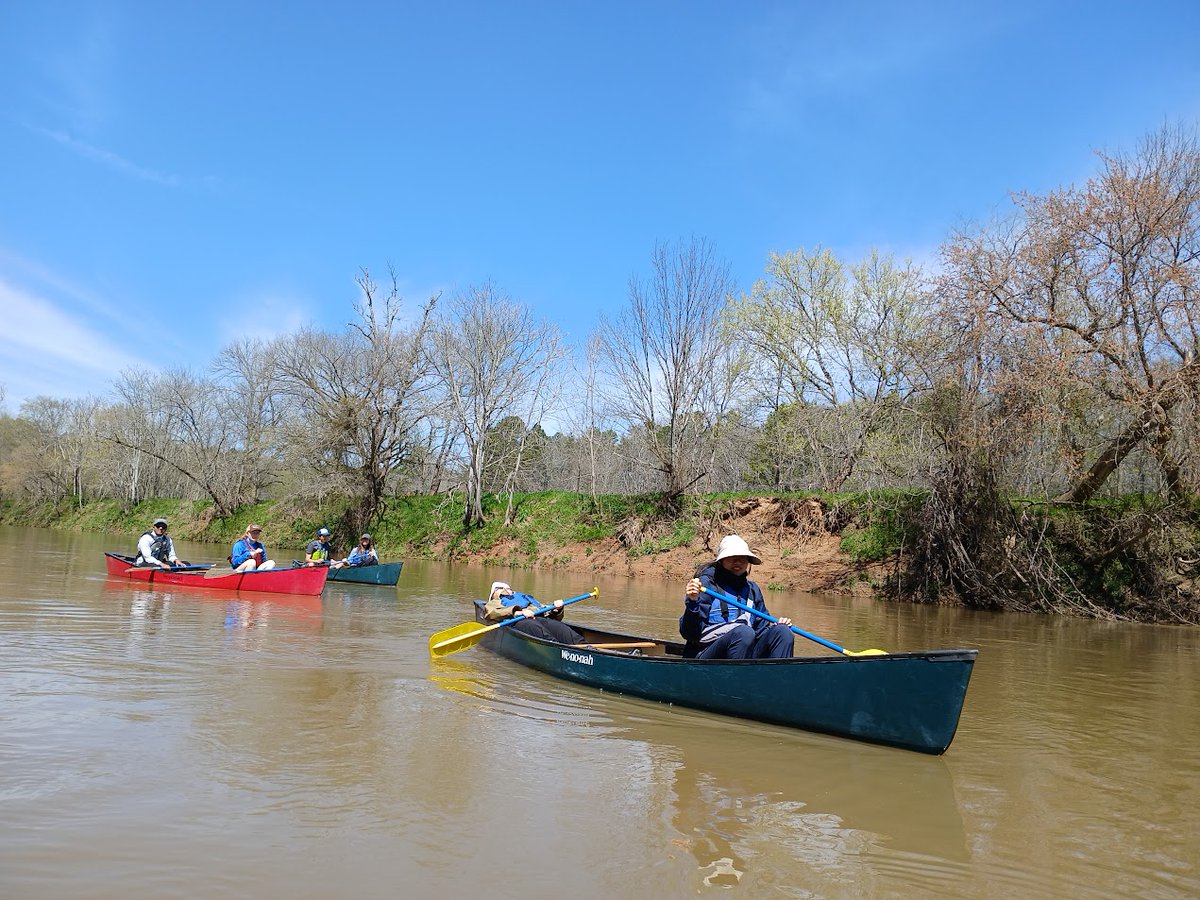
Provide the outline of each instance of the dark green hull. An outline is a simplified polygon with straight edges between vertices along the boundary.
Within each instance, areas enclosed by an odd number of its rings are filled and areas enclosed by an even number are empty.
[[[328,581],[360,583],[382,585],[396,585],[404,563],[397,562],[363,566],[348,566],[330,569]]]
[[[506,626],[495,630],[482,639],[488,648],[515,661],[560,678],[615,692],[714,712],[932,754],[944,753],[955,735],[977,651],[972,649],[944,650],[859,657],[837,656],[801,657],[776,660],[699,660],[682,658],[683,644],[585,628],[573,623],[589,644],[654,642],[655,647],[631,652],[567,646],[531,637]]]

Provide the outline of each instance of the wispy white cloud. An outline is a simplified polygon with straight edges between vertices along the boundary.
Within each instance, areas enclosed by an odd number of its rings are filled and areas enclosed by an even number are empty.
[[[41,100],[57,120],[66,121],[73,132],[94,135],[112,118],[114,99],[110,86],[118,52],[110,24],[97,8],[89,12],[83,11],[61,35],[61,41],[56,48],[35,57],[45,79]]]
[[[822,17],[784,7],[772,13],[746,33],[751,62],[745,70],[737,116],[742,126],[753,129],[788,130],[808,125],[813,106],[828,102],[853,103],[890,95],[893,82],[938,62],[948,54],[961,55],[983,37],[1007,26],[1004,14],[916,8],[897,13],[852,6]]]
[[[30,130],[51,140],[81,157],[104,165],[120,173],[137,179],[170,187],[185,187],[191,182],[200,183],[194,179],[187,179],[175,174],[165,173],[140,165],[117,154],[76,138],[62,131],[26,124]]]
[[[60,303],[29,291],[0,277],[0,309],[4,310],[5,327],[0,330],[0,381],[5,384],[9,403],[14,406],[34,396],[74,397],[105,394],[123,369],[148,367],[142,359],[124,350],[101,332],[90,325],[85,314],[70,311]]]
[[[117,323],[126,321],[126,314],[114,308],[111,303],[91,290],[81,286],[62,274],[49,268],[39,261],[13,252],[4,246],[0,246],[0,282],[7,280],[10,284],[37,285],[37,289],[25,288],[26,292],[39,296],[50,295],[85,309],[90,316],[103,318],[106,322]]]
[[[207,185],[215,180],[209,177],[186,177],[146,165],[103,146],[114,141],[102,139],[121,118],[121,93],[113,84],[120,48],[112,27],[102,14],[94,11],[92,15],[75,21],[75,29],[66,34],[59,49],[36,58],[43,77],[33,92],[39,102],[39,111],[25,117],[23,124],[30,131],[85,160],[102,165],[124,176],[173,188]],[[57,123],[47,127],[38,121]]]

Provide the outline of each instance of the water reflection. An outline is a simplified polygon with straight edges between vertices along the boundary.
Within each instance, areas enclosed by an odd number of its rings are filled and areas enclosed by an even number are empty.
[[[212,619],[219,612],[224,633],[246,650],[261,646],[261,640],[253,634],[273,624],[295,632],[305,632],[315,635],[320,633],[323,607],[321,597],[284,596],[276,597],[256,593],[248,594],[225,590],[193,591],[143,587],[133,582],[106,579],[103,583],[103,593],[128,602],[130,643],[136,643],[147,636],[156,634],[163,630],[173,606],[186,618]]]
[[[480,675],[478,666],[448,655],[431,662],[430,680],[440,688],[458,693],[466,697],[486,701],[491,701],[497,698],[493,683]]]
[[[753,885],[753,890],[795,888],[775,883],[778,871],[803,872],[812,884],[838,892],[838,878],[877,878],[883,869],[889,877],[936,889],[959,877],[969,857],[953,779],[944,759],[754,723],[622,697],[561,682],[478,650],[433,661],[429,676],[432,683],[456,696],[455,712],[438,718],[439,741],[460,741],[459,724],[484,737],[479,716],[502,720],[485,728],[487,742],[514,742],[542,747],[580,740],[608,745],[588,751],[622,763],[627,776],[600,789],[613,792],[642,791],[671,823],[661,851],[667,859],[689,854],[695,890]],[[480,751],[475,771],[484,772],[493,749]]]
[[[285,628],[294,635],[308,635],[315,638],[320,633],[322,621],[322,603],[320,597],[289,598],[286,602],[240,597],[228,597],[222,601],[224,613],[223,624],[227,646],[246,651],[260,651],[266,644],[267,636],[264,632],[268,627]]]
[[[166,592],[137,590],[132,593],[129,613],[132,626],[140,626],[140,630],[151,633],[158,632],[172,599],[172,593]],[[131,627],[131,635],[138,629]]]
[[[734,723],[692,722],[689,729],[651,727],[644,738],[671,757],[672,821],[678,834],[674,843],[687,849],[695,859],[698,881],[707,888],[752,882],[761,888],[770,885],[776,870],[804,871],[816,884],[837,875],[863,879],[885,862],[892,869],[907,865],[910,880],[927,879],[932,870],[954,871],[968,856],[952,778],[944,760],[832,739]],[[621,729],[626,737],[646,732],[646,728]]]

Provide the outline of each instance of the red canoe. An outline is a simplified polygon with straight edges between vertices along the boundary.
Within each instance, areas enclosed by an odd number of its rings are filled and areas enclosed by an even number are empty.
[[[181,571],[150,567],[133,568],[133,558],[111,553],[105,553],[107,571],[109,575],[160,585],[166,585],[313,596],[321,595],[329,570],[326,566],[280,568],[263,571],[237,572],[222,568],[223,575],[207,575],[208,570],[194,567]]]

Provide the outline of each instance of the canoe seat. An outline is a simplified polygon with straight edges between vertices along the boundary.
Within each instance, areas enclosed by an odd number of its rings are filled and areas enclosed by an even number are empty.
[[[651,641],[639,642],[599,643],[585,643],[580,646],[598,650],[607,650],[627,653],[631,655],[662,655],[661,645]]]

